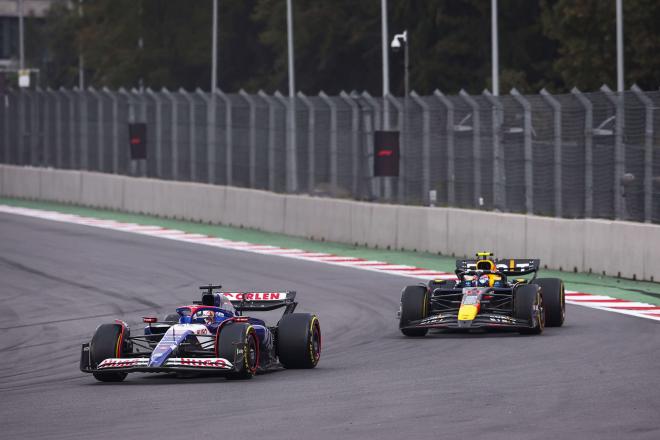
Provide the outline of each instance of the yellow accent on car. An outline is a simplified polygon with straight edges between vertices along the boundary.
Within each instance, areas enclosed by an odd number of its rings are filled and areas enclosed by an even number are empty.
[[[477,306],[473,305],[461,305],[458,315],[458,321],[470,321],[475,319],[478,312]]]

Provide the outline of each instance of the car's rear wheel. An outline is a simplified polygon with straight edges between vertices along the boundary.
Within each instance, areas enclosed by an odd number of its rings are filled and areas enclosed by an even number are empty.
[[[399,326],[401,331],[405,336],[414,337],[421,337],[427,335],[428,328],[407,328],[411,322],[423,319],[427,317],[429,312],[429,293],[426,286],[406,286],[402,292],[401,300],[400,321]]]
[[[123,326],[119,324],[102,324],[96,330],[92,338],[90,345],[90,358],[91,364],[95,369],[104,360],[110,358],[120,358],[123,350]],[[124,380],[127,376],[127,372],[94,372],[93,375],[97,380],[104,382],[119,382]]]
[[[551,278],[540,278],[532,281],[531,283],[540,286],[546,317],[545,324],[549,327],[559,327],[563,325],[565,318],[565,290],[563,282],[561,279]]]
[[[523,334],[541,334],[545,326],[545,314],[543,304],[543,298],[541,294],[539,286],[535,285],[520,285],[514,291],[514,317],[518,320],[522,320],[529,323],[529,327],[519,327],[519,332]]]
[[[312,314],[302,313],[287,314],[283,316],[279,323],[277,331],[277,343],[278,357],[281,364],[288,369],[307,369],[314,368],[318,363],[320,359],[321,349],[321,331],[318,317]]]
[[[218,331],[215,342],[217,356],[227,360],[234,365],[234,372],[228,374],[226,379],[250,379],[256,374],[259,363],[259,341],[254,327],[247,323],[229,322],[221,327]]]

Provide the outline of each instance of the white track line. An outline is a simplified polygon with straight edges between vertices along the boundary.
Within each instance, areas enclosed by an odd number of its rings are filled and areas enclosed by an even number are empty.
[[[0,205],[0,212],[54,221],[138,234],[165,239],[254,253],[296,259],[369,271],[425,280],[433,278],[446,280],[456,278],[454,274],[406,265],[392,264],[380,261],[367,260],[356,257],[341,256],[320,252],[309,252],[298,249],[289,249],[268,245],[262,245],[240,241],[235,241],[151,225],[140,225],[133,223],[124,223],[113,220],[108,220],[50,211],[4,205]],[[660,306],[618,299],[609,296],[567,291],[566,302],[572,304],[610,312],[619,313],[653,320],[660,321]]]

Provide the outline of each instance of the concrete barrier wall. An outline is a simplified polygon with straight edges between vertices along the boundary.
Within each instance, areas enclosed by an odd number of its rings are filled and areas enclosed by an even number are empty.
[[[389,205],[295,195],[285,195],[256,190],[183,182],[177,182],[85,172],[0,165],[0,194],[4,196],[62,202],[179,219],[251,228],[301,237],[388,249],[416,250],[462,257],[480,250],[490,250],[501,256],[540,258],[545,267],[569,271],[592,272],[637,279],[657,280],[660,273],[660,225],[602,220],[572,220],[447,208],[435,208]]]
[[[6,196],[30,199],[40,199],[40,183],[41,175],[43,170],[38,168],[22,167],[15,167],[3,166],[2,179],[3,179],[2,190],[2,194]]]

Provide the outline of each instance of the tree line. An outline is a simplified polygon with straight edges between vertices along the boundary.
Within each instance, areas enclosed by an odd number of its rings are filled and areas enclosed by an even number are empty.
[[[179,89],[210,89],[212,0],[84,0],[81,10],[66,2],[55,3],[41,24],[27,27],[28,60],[42,71],[42,86],[72,87],[78,84],[78,56],[83,54],[86,84],[96,87],[143,87]],[[514,87],[525,93],[537,93],[542,87],[561,94],[576,86],[584,91],[596,90],[603,84],[616,85],[616,29],[615,0],[499,0],[500,86],[503,93]],[[411,88],[424,95],[437,88],[448,94],[464,89],[473,94],[491,87],[490,0],[388,0],[389,38],[407,28],[410,44]],[[293,0],[296,78],[298,89],[310,94],[357,90],[380,96],[382,89],[380,0]],[[219,0],[218,86],[225,91],[287,90],[286,0]],[[660,2],[656,0],[624,0],[626,87],[635,83],[644,89],[657,89],[660,84]],[[395,94],[403,94],[403,54],[390,53],[391,90]]]

